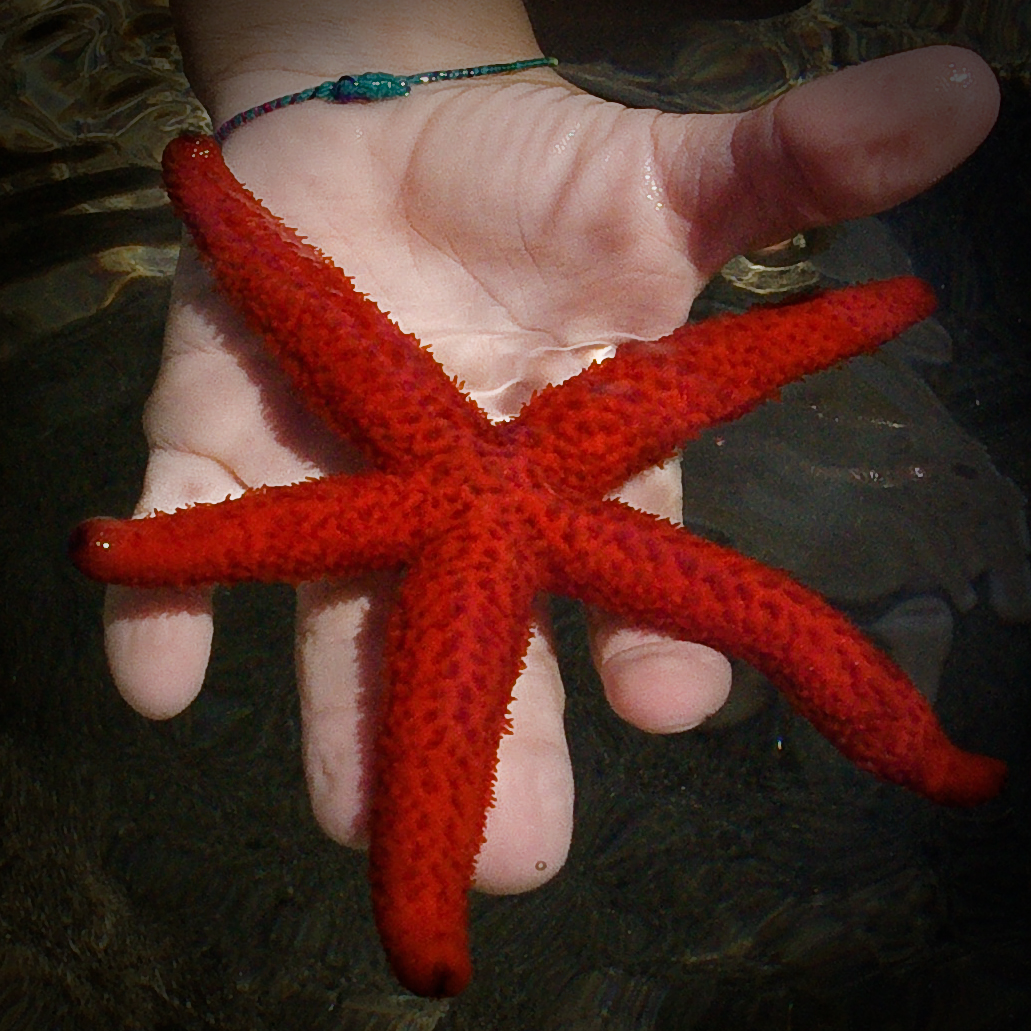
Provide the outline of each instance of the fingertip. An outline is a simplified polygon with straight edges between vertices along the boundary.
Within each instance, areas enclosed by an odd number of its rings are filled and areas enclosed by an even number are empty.
[[[564,745],[538,742],[532,747],[505,748],[512,738],[505,738],[500,755],[499,777],[495,787],[495,806],[488,812],[484,844],[477,857],[474,888],[492,894],[517,894],[535,889],[554,877],[564,865],[570,846],[573,824],[574,784],[569,754]]]
[[[997,118],[999,106],[999,85],[990,67],[973,52],[956,46],[933,46],[888,56],[853,66],[807,84],[745,118],[756,131],[744,134],[757,148],[766,150],[767,177],[771,183],[780,182],[784,208],[809,225],[875,213],[920,193],[960,164],[982,143]],[[771,135],[763,125],[767,114],[772,112],[774,131]]]
[[[608,701],[616,713],[628,722],[646,732],[664,734],[681,732],[696,727],[722,707],[731,691],[731,665],[723,655],[703,645],[661,637],[634,629],[621,628],[607,633],[596,661]]]
[[[950,44],[923,48],[894,56],[884,73],[887,82],[892,83],[897,75],[900,112],[910,111],[914,124],[924,135],[928,151],[928,185],[953,169],[973,153],[985,139],[997,120],[1001,99],[999,83],[991,67],[974,51]]]
[[[105,640],[110,669],[117,688],[129,705],[142,715],[152,719],[166,719],[177,715],[192,702],[201,689],[210,653],[213,627],[210,590],[136,589],[114,586],[108,589],[104,610]]]
[[[380,642],[384,639],[393,578],[379,574],[344,583],[325,581],[301,585],[298,591],[296,661],[301,710],[303,761],[313,815],[325,834],[347,847],[363,847],[367,844],[371,762],[382,683]]]
[[[323,712],[313,721],[309,716],[304,725],[303,761],[313,817],[325,834],[333,840],[348,847],[361,848],[368,844],[368,787],[362,749],[358,746],[355,720],[342,711],[339,715]]]
[[[971,139],[969,150],[973,150],[987,135],[997,120],[1001,103],[1001,91],[998,79],[993,70],[979,54],[967,48],[950,45],[940,45],[912,52],[916,60],[927,62],[928,78],[937,82],[935,88],[949,103],[962,106],[965,116],[960,128],[965,128]]]
[[[570,845],[573,825],[574,781],[563,721],[564,693],[546,614],[539,610],[522,672],[514,688],[514,697],[509,709],[513,732],[502,737],[498,752],[497,777],[494,786],[494,804],[486,815],[485,842],[477,856],[474,888],[492,894],[515,894],[535,889],[555,876],[564,865]]]

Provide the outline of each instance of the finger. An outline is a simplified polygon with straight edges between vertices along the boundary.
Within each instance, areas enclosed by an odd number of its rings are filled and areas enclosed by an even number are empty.
[[[144,716],[155,719],[165,719],[176,715],[192,702],[201,689],[210,653],[213,628],[210,591],[163,588],[142,590],[114,586],[107,590],[104,612],[105,642],[111,673],[118,689],[129,705]]]
[[[609,703],[620,717],[642,730],[652,733],[676,733],[696,727],[723,706],[730,693],[731,665],[723,655],[703,645],[662,637],[616,623],[607,623],[604,615],[595,622],[593,652]]]
[[[633,725],[652,733],[672,733],[695,727],[722,706],[729,694],[731,677],[729,660],[710,648],[629,627],[607,613],[592,609],[588,614],[592,638],[592,654],[612,710]],[[681,523],[682,495],[679,460],[674,460],[631,479],[620,492],[620,498],[636,508]]]
[[[369,779],[379,697],[382,690],[380,641],[392,596],[393,578],[370,576],[357,583],[303,585],[298,598],[298,678],[303,728],[303,756],[314,815],[326,834],[343,844],[358,848],[367,844],[367,808],[371,787]],[[530,890],[552,877],[565,862],[572,833],[573,779],[563,728],[564,693],[544,615],[540,614],[510,710],[514,732],[501,740],[494,805],[488,813],[485,843],[478,854],[475,888],[499,894]]]
[[[145,425],[151,448],[143,489],[135,513],[138,518],[156,510],[167,512],[198,501],[214,502],[239,494],[249,482],[293,482],[320,468],[317,461],[299,459],[297,441],[307,444],[305,455],[320,455],[301,420],[288,421],[297,404],[284,400],[285,387],[276,381],[264,388],[252,362],[244,359],[252,342],[242,327],[217,299],[191,247],[185,246],[180,257],[166,330],[166,343],[159,377],[147,406]],[[106,646],[113,679],[128,703],[149,718],[166,718],[177,714],[194,699],[202,686],[210,652],[212,629],[210,592],[114,588],[108,594],[105,612]],[[278,413],[277,434],[270,434],[260,422],[270,412]],[[240,346],[225,347],[228,339]]]
[[[355,581],[307,583],[298,589],[296,660],[302,723],[302,748],[304,765],[313,812],[318,823],[331,838],[345,845],[360,847],[367,843],[367,808],[370,791],[371,751],[375,737],[378,703],[382,690],[382,643],[387,612],[392,598],[394,580],[388,575],[370,575]]]
[[[104,617],[106,648],[110,670],[118,690],[132,707],[149,718],[164,719],[178,714],[194,700],[202,687],[210,653],[213,628],[211,590],[170,588],[134,589],[118,586],[107,589]],[[151,451],[142,493],[134,516],[141,517],[154,510],[173,511],[186,501],[215,500],[240,492],[239,485],[219,463],[186,452]]]
[[[502,738],[494,793],[496,802],[487,814],[486,839],[477,858],[474,886],[481,891],[497,894],[518,893],[536,888],[556,874],[565,862],[572,835],[574,791],[573,776],[563,725],[564,692],[544,608],[538,606],[537,621],[525,660],[525,668],[515,685],[513,701],[509,709],[514,732]]]
[[[677,185],[679,201],[695,217],[708,213],[706,238],[697,240],[704,265],[717,266],[729,252],[725,248],[777,242],[804,228],[876,213],[919,193],[959,164],[983,141],[998,115],[999,88],[991,69],[974,53],[957,47],[934,46],[868,62],[809,83],[754,111],[742,115],[720,116],[707,124],[700,173],[697,137],[685,139],[686,127],[678,134],[668,121],[663,124],[663,153]]]

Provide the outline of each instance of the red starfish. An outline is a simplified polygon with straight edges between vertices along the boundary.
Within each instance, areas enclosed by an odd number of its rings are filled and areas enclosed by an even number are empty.
[[[330,262],[263,208],[228,171],[212,139],[183,137],[169,144],[164,160],[169,193],[226,296],[261,334],[297,389],[334,430],[361,445],[372,471],[250,491],[238,498],[136,520],[94,519],[76,530],[71,553],[80,570],[105,582],[145,586],[341,578],[392,566],[406,569],[386,636],[387,701],[376,749],[369,872],[378,927],[396,976],[411,990],[428,995],[457,994],[468,982],[467,893],[491,800],[497,750],[528,639],[532,603],[538,591],[568,595],[677,638],[699,641],[746,660],[764,672],[841,751],[859,766],[941,802],[968,805],[996,794],[1005,775],[1002,762],[956,749],[908,678],[824,601],[779,572],[608,497],[632,474],[666,459],[701,428],[742,414],[788,382],[875,346],[932,312],[931,290],[914,278],[899,278],[683,328],[658,341],[622,344],[616,356],[533,398],[513,422],[495,425],[463,394],[416,339],[403,333]]]

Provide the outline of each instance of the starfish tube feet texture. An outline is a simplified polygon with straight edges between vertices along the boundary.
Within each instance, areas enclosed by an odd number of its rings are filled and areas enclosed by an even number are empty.
[[[337,267],[274,217],[232,176],[209,137],[181,137],[165,150],[168,191],[222,292],[263,338],[301,397],[332,429],[359,444],[370,468],[360,474],[250,490],[237,498],[132,520],[93,519],[74,531],[70,553],[81,571],[101,581],[142,587],[351,577],[375,568],[405,570],[384,635],[385,696],[375,748],[370,824],[370,879],[377,925],[394,973],[411,991],[437,996],[459,993],[471,977],[466,897],[492,799],[497,752],[530,633],[534,600],[539,591],[563,594],[599,606],[640,627],[703,643],[753,663],[840,750],[861,767],[940,802],[969,806],[997,794],[1005,777],[1004,763],[956,748],[905,674],[827,603],[783,573],[630,507],[610,496],[630,475],[666,459],[704,427],[738,417],[794,380],[876,347],[934,310],[931,289],[912,276],[829,292],[801,301],[685,326],[657,341],[624,343],[615,356],[533,397],[515,420],[494,426],[414,338],[401,332]]]

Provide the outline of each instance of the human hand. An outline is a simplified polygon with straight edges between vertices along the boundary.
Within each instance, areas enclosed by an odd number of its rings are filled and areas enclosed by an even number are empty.
[[[970,153],[995,118],[995,81],[976,57],[953,48],[933,48],[858,68],[808,86],[748,115],[678,116],[626,109],[582,95],[547,72],[424,88],[402,101],[338,107],[313,102],[256,121],[228,139],[224,155],[236,175],[271,209],[335,260],[407,330],[416,334],[495,418],[513,414],[534,388],[570,374],[625,339],[658,337],[683,322],[695,293],[726,258],[750,245],[775,242],[802,228],[876,211],[920,190]],[[285,483],[353,467],[356,458],[299,406],[255,339],[216,294],[188,246],[175,281],[163,367],[145,418],[152,453],[138,512],[221,498],[262,483]],[[364,815],[362,725],[378,690],[372,641],[389,584],[307,585],[298,599],[298,679],[302,703],[305,761],[315,812],[328,833],[345,842],[361,841]],[[560,868],[571,831],[572,783],[563,735],[561,685],[542,619],[512,706],[515,733],[502,741],[496,795],[478,868],[478,886],[500,892],[532,887]],[[108,649],[115,678],[128,700],[147,715],[170,716],[192,701],[202,682],[212,635],[208,596],[114,590],[108,608]],[[645,730],[668,731],[692,726],[718,707],[730,682],[726,662],[706,649],[613,626],[599,615],[593,648],[609,699],[617,711]],[[673,519],[679,514],[679,481],[673,469],[627,486],[623,498]],[[270,69],[261,96],[238,102],[224,89],[225,117],[250,103],[331,77]]]

